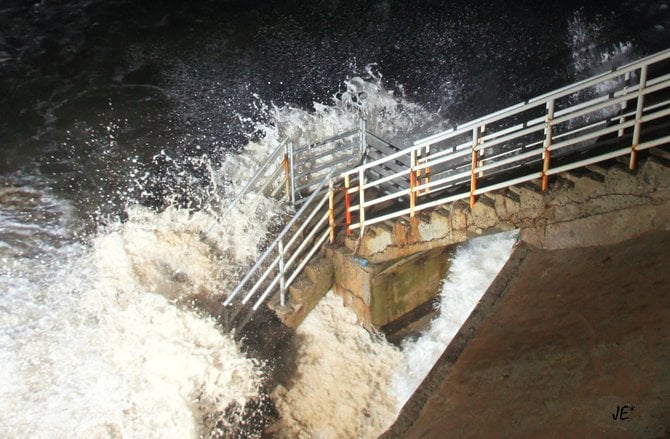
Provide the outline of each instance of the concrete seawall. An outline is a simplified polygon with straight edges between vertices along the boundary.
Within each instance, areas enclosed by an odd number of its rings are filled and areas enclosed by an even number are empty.
[[[657,438],[670,436],[670,274],[667,269],[670,258],[670,216],[665,216],[666,230],[640,234],[630,229],[630,235],[610,235],[615,244],[573,248],[574,242],[548,239],[547,235],[525,234],[531,241],[554,250],[543,249],[522,241],[502,271],[428,376],[403,409],[398,419],[383,438],[504,437],[633,437]],[[580,236],[566,224],[555,236]],[[592,236],[604,242],[606,228]]]
[[[662,149],[640,158],[638,168],[632,172],[620,161],[615,160],[561,174],[552,178],[549,190],[544,193],[534,181],[511,188],[484,194],[472,208],[466,202],[460,201],[422,212],[415,216],[374,224],[361,235],[356,231],[347,237],[341,232],[335,242],[323,249],[322,255],[307,266],[304,275],[290,287],[289,307],[274,307],[282,320],[288,327],[297,327],[331,286],[357,314],[362,323],[379,328],[394,326],[433,299],[448,268],[449,255],[455,245],[471,237],[515,229],[523,230],[523,240],[541,248],[554,248],[612,243],[652,230],[663,230],[670,216],[670,153]]]

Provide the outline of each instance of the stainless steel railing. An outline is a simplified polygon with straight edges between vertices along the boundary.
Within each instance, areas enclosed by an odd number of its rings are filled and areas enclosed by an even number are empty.
[[[298,210],[226,299],[224,305],[229,306],[243,292],[242,305],[254,299],[254,311],[273,293],[280,293],[280,305],[285,305],[288,288],[327,239],[334,240],[338,228],[344,227],[348,234],[357,229],[362,237],[366,226],[407,215],[413,216],[419,211],[467,198],[472,206],[479,195],[539,178],[543,190],[547,189],[549,176],[628,154],[630,169],[635,168],[638,152],[670,142],[670,72],[670,49],[630,64],[559,89],[414,142],[411,146],[401,149],[367,131],[364,119],[358,128],[307,146],[295,147],[287,140],[277,147],[228,209],[232,209],[243,197],[244,191],[273,187],[272,195],[283,194]]]
[[[469,199],[472,206],[480,194],[540,178],[542,189],[546,191],[549,176],[562,172],[624,155],[630,155],[630,168],[634,168],[639,151],[669,142],[668,129],[655,132],[651,128],[670,116],[670,76],[667,65],[670,59],[670,49],[655,55],[480,118],[440,133],[416,141],[412,146],[345,171],[336,180],[333,186],[344,186],[346,193],[347,232],[357,229],[363,234],[365,226],[406,215],[413,216],[419,211],[462,199]],[[397,199],[405,200],[391,209],[377,209],[381,205]],[[606,148],[601,140],[609,135],[614,138],[613,146]],[[393,170],[382,174],[374,171],[381,168]],[[358,217],[356,222],[351,221],[352,216]]]

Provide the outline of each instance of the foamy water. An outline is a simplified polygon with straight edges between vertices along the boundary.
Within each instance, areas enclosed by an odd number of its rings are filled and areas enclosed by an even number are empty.
[[[396,369],[393,379],[393,393],[401,406],[409,399],[451,341],[509,258],[519,233],[514,231],[484,237],[474,238],[459,246],[454,256],[448,273],[443,283],[440,295],[439,313],[431,322],[428,328],[418,339],[406,342],[402,345],[403,363]]]
[[[294,380],[287,387],[279,386],[273,394],[281,419],[275,428],[278,438],[374,438],[384,431],[389,420],[396,416],[396,404],[390,393],[390,380],[395,368],[402,360],[401,352],[378,336],[372,335],[359,324],[354,313],[343,306],[341,299],[330,291],[309,315],[296,332],[297,364]]]
[[[95,437],[208,436],[234,430],[245,423],[241,413],[248,402],[260,399],[265,366],[242,354],[230,335],[223,333],[213,320],[188,306],[195,297],[217,298],[230,289],[247,265],[253,262],[268,240],[267,231],[281,223],[286,212],[281,202],[250,193],[237,209],[222,217],[220,213],[284,134],[289,132],[298,142],[311,141],[357,125],[359,111],[370,112],[372,123],[384,126],[388,135],[422,127],[428,119],[419,106],[412,106],[380,88],[379,83],[353,79],[346,91],[333,98],[333,105],[320,107],[311,112],[289,107],[275,109],[275,123],[264,127],[266,136],[247,145],[242,154],[229,153],[222,162],[203,155],[181,162],[163,152],[158,156],[187,187],[200,210],[180,208],[174,203],[159,213],[128,201],[123,222],[111,219],[94,234],[81,240],[77,236],[78,223],[68,202],[50,193],[48,187],[5,189],[2,201],[3,265],[0,274],[0,353],[4,372],[0,378],[0,437]],[[366,393],[362,388],[327,400],[334,406],[338,398],[356,398],[359,404],[393,407],[386,394],[373,388]],[[360,346],[367,346],[369,360],[382,367],[383,349],[351,320],[348,326]],[[296,417],[316,415],[300,405],[299,398],[276,401]],[[205,180],[187,174],[188,168],[205,170]],[[337,367],[358,362],[356,349]],[[138,178],[135,193],[143,192],[144,180]],[[383,113],[389,118],[382,121],[376,114]],[[290,131],[300,125],[302,131]]]
[[[280,437],[323,438],[353,437],[360,438],[376,438],[391,426],[404,404],[428,373],[468,317],[509,257],[518,235],[517,231],[500,234],[472,239],[458,247],[442,287],[439,312],[427,329],[416,339],[408,341],[399,349],[387,342],[383,336],[372,334],[360,326],[353,311],[345,308],[340,298],[330,291],[298,328],[295,342],[298,355],[295,378],[288,386],[278,388],[272,395],[282,418],[275,428]]]
[[[2,284],[8,287],[0,297],[0,351],[4,372],[0,378],[0,437],[151,437],[162,431],[182,437],[196,437],[214,430],[216,425],[229,428],[239,422],[235,417],[249,400],[258,398],[262,366],[244,357],[231,337],[221,332],[212,319],[175,305],[168,296],[151,291],[153,284],[140,280],[137,263],[133,261],[126,249],[127,244],[118,232],[112,232],[96,239],[91,248],[74,245],[60,251],[61,261],[58,265],[39,266],[26,263],[22,268],[32,271],[17,279],[16,271],[3,273]]]
[[[271,122],[256,124],[263,137],[248,144],[241,153],[224,152],[187,159],[187,163],[163,156],[167,172],[186,185],[195,209],[179,209],[175,203],[160,213],[137,205],[129,198],[125,221],[112,220],[87,239],[79,239],[80,224],[74,217],[71,204],[42,187],[24,186],[18,190],[15,206],[7,188],[0,196],[0,326],[0,437],[192,437],[215,435],[244,423],[242,412],[245,404],[263,397],[260,390],[265,366],[242,354],[233,339],[216,325],[213,319],[186,306],[197,296],[215,297],[228,290],[248,264],[254,261],[268,239],[267,231],[282,223],[286,210],[280,203],[253,193],[224,219],[219,214],[278,142],[288,135],[297,144],[310,143],[357,126],[360,114],[366,116],[370,130],[399,144],[444,129],[450,123],[382,87],[382,77],[370,71],[369,79],[351,78],[328,105],[315,104],[313,109],[266,105]],[[399,350],[361,328],[336,297],[327,296],[300,328],[295,342],[298,353],[297,371],[290,385],[277,389],[272,396],[283,419],[275,427],[283,437],[375,437],[384,431],[451,339],[508,256],[514,239],[511,235],[471,241],[459,250],[444,287],[440,314],[426,334]],[[127,179],[136,185],[128,194],[142,193],[144,181],[130,171]],[[205,178],[187,174],[190,168],[204,170]]]

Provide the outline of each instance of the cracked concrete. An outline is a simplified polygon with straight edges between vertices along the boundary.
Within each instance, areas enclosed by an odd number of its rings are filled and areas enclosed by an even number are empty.
[[[359,256],[373,263],[381,263],[410,255],[417,252],[461,242],[473,236],[518,228],[533,230],[547,228],[549,234],[556,224],[593,217],[594,228],[598,221],[598,215],[620,211],[622,215],[637,215],[630,210],[641,208],[648,223],[657,226],[663,217],[670,217],[668,206],[670,199],[670,171],[656,158],[650,157],[640,162],[636,171],[630,171],[617,161],[590,168],[594,169],[573,174],[565,173],[554,178],[548,191],[541,192],[536,182],[530,182],[511,188],[487,194],[471,208],[463,201],[457,201],[448,206],[421,213],[410,219],[402,219],[368,227],[362,237],[355,235],[346,239],[345,245]],[[620,226],[628,223],[622,220]]]
[[[521,242],[502,271],[424,381],[404,407],[396,422],[382,438],[501,437],[529,437],[555,438],[576,437],[667,438],[670,433],[670,376],[667,372],[670,348],[670,279],[666,263],[670,258],[670,230],[649,233],[614,245],[546,250]],[[625,418],[619,417],[616,410],[628,406]],[[566,231],[574,225],[565,222]]]

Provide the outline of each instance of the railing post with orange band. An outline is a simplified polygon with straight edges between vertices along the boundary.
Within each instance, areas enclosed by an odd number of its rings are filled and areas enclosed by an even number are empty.
[[[347,174],[344,178],[344,185],[345,185],[344,189],[345,211],[346,233],[348,237],[351,233],[350,224],[351,226],[351,214],[350,210],[351,204],[349,191],[350,185],[350,176]]]
[[[552,124],[554,115],[555,101],[556,100],[552,99],[546,103],[547,112],[546,116],[544,133],[545,133],[543,157],[542,186],[542,191],[546,191],[548,187],[548,173],[550,166],[550,159],[551,153],[550,149],[552,140],[552,130],[553,132]]]
[[[644,105],[644,96],[643,92],[646,86],[647,76],[647,66],[645,65],[641,67],[636,112],[636,116],[631,147],[631,154],[629,166],[631,170],[635,169],[637,158],[637,147],[639,143],[643,109]]]
[[[478,153],[477,148],[479,144],[479,131],[480,127],[476,126],[473,130],[472,149],[471,176],[470,201],[470,205],[471,209],[474,206],[476,198],[475,193],[477,186],[477,177],[476,173],[478,158]]]

